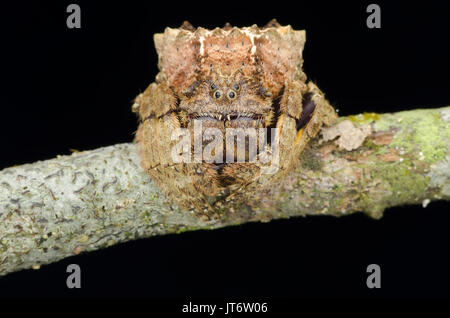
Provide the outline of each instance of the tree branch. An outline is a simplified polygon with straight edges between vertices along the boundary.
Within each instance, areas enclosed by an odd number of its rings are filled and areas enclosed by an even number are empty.
[[[416,110],[391,114],[363,114],[339,119],[350,122],[323,132],[324,138],[315,139],[302,154],[295,171],[273,187],[255,195],[244,205],[229,204],[222,207],[219,220],[205,220],[188,211],[180,210],[164,196],[140,166],[135,144],[122,144],[58,157],[54,159],[0,170],[0,275],[26,268],[35,268],[81,252],[94,250],[133,239],[197,229],[211,229],[253,221],[269,221],[273,219],[304,215],[346,215],[360,211],[378,219],[386,208],[400,205],[422,203],[425,207],[429,201],[450,198],[450,156],[449,152],[450,128],[450,106],[441,109]],[[336,140],[323,141],[337,135],[341,136]],[[362,132],[363,138],[357,141]]]

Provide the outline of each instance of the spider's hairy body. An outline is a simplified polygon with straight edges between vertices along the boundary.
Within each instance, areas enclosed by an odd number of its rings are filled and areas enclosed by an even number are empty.
[[[336,113],[313,82],[306,82],[306,76],[302,70],[302,53],[305,40],[305,31],[294,31],[290,26],[280,26],[275,20],[262,29],[256,26],[242,28],[227,26],[211,30],[195,28],[186,23],[179,29],[166,28],[164,34],[155,34],[154,39],[159,58],[160,72],[153,83],[136,98],[133,110],[139,114],[140,122],[136,137],[144,169],[157,181],[164,191],[185,207],[209,215],[217,203],[232,198],[245,198],[245,194],[268,185],[289,172],[310,138],[315,137],[323,124],[330,125],[336,118]],[[275,167],[271,173],[267,173],[268,163],[258,159],[263,158],[262,150],[252,154],[246,147],[244,162],[227,162],[227,154],[232,153],[231,158],[237,159],[238,150],[230,153],[229,149],[237,150],[233,139],[224,138],[218,142],[212,154],[222,153],[215,158],[223,159],[221,163],[204,160],[190,162],[179,162],[173,159],[173,150],[179,141],[173,138],[173,132],[177,129],[184,129],[190,133],[189,154],[195,153],[196,138],[212,131],[221,136],[226,136],[229,129],[245,130],[252,129],[256,131],[267,130],[265,149],[269,154],[274,144],[278,147],[276,161],[271,157],[270,165]],[[207,147],[209,140],[199,138],[201,146]],[[247,147],[251,139],[246,139]]]

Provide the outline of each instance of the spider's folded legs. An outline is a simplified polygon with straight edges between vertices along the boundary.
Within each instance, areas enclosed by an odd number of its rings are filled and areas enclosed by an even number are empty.
[[[323,92],[311,81],[307,85],[307,93],[311,94],[311,98],[315,105],[315,109],[310,121],[306,127],[306,131],[311,138],[316,136],[322,126],[322,125],[329,126],[333,124],[338,118],[337,114],[334,108],[328,101],[325,97]]]
[[[292,82],[288,84],[285,93],[293,96],[286,95],[282,97],[280,108],[281,112],[277,124],[278,133],[277,144],[279,151],[278,167],[281,172],[276,174],[281,177],[292,169],[300,154],[308,143],[310,139],[316,137],[319,132],[322,125],[330,125],[337,119],[337,115],[334,109],[326,99],[321,90],[311,81],[306,84]]]

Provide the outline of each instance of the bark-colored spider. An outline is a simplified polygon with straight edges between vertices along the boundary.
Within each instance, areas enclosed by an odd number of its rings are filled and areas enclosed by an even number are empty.
[[[136,136],[143,167],[168,195],[185,207],[207,215],[219,201],[245,197],[247,193],[269,185],[290,171],[309,139],[316,136],[322,124],[330,125],[338,116],[314,83],[306,81],[306,76],[302,70],[302,53],[305,41],[305,31],[295,31],[289,26],[281,26],[274,20],[262,28],[255,26],[240,28],[228,26],[211,30],[200,28],[196,29],[186,22],[178,29],[166,28],[165,32],[154,36],[155,43],[159,58],[160,73],[156,77],[156,81],[137,97],[132,109],[138,114],[140,121]],[[268,130],[264,145],[260,138],[256,153],[250,151],[248,147],[254,140],[244,136],[245,149],[244,162],[237,162],[237,144],[225,137],[230,128],[259,131]],[[222,136],[210,155],[225,162],[211,162],[202,157],[198,160],[180,162],[174,159],[174,154],[202,155],[210,140],[194,139],[207,135],[212,131]],[[186,148],[180,147],[180,139],[174,138],[173,133],[181,128],[191,134],[184,139]],[[200,130],[195,129],[196,122],[202,124]],[[202,146],[200,152],[193,146],[198,145]],[[225,160],[234,157],[235,163]],[[269,157],[268,162],[261,159]]]

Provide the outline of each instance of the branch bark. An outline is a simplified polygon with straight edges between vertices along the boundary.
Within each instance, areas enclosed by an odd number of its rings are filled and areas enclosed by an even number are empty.
[[[269,221],[273,219],[309,215],[346,215],[356,212],[363,212],[374,218],[380,218],[386,208],[406,204],[421,204],[425,207],[431,200],[450,200],[450,107],[437,109],[415,110],[390,114],[363,114],[341,118],[340,122],[347,120],[355,127],[365,134],[364,142],[351,152],[340,147],[355,148],[344,141],[355,136],[355,131],[341,130],[339,140],[314,139],[303,153],[294,172],[273,187],[255,195],[244,205],[224,205],[219,220],[205,220],[188,211],[184,211],[170,202],[141,168],[135,144],[122,144],[58,157],[54,159],[3,169],[0,173],[0,275],[31,267],[35,268],[81,252],[95,250],[133,239],[197,229],[211,229],[254,221]],[[326,131],[325,136],[330,139],[334,131]]]

